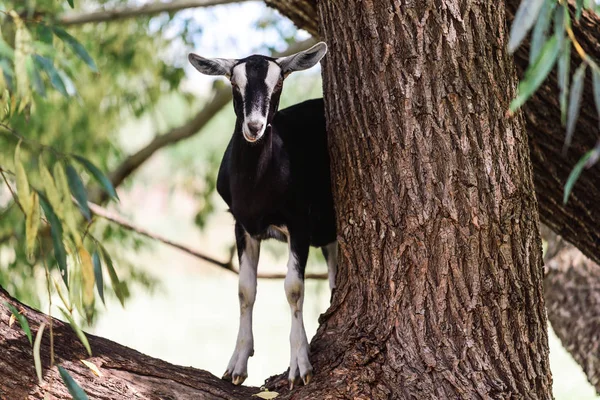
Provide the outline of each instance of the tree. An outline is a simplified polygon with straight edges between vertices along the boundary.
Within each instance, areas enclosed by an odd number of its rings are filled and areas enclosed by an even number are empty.
[[[541,252],[535,198],[523,117],[503,118],[514,91],[516,77],[510,56],[505,53],[505,8],[470,4],[467,13],[460,1],[446,1],[442,9],[400,8],[384,2],[337,5],[321,1],[317,7],[319,29],[331,48],[323,69],[341,249],[340,281],[331,306],[313,343],[313,359],[317,374],[312,384],[293,392],[294,398],[352,397],[356,398],[423,397],[513,397],[551,398],[542,286]],[[225,386],[222,396],[240,398],[251,393]],[[273,379],[270,387],[279,388],[282,380]],[[116,355],[106,343],[107,354]],[[66,359],[74,355],[65,349]],[[83,387],[94,388],[89,381]]]

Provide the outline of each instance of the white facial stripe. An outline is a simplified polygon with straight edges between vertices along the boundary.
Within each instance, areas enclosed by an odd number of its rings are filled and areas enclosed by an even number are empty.
[[[275,87],[278,82],[281,75],[281,68],[274,62],[270,61],[265,81],[268,91],[270,97],[273,92]]]
[[[239,89],[243,100],[245,95],[245,91],[247,84],[246,65],[247,64],[243,63],[236,66],[233,70],[232,77],[234,82],[235,82]]]

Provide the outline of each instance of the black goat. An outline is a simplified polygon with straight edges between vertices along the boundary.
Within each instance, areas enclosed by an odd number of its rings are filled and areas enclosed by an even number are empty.
[[[334,289],[337,258],[336,228],[332,196],[323,99],[310,100],[277,112],[284,78],[291,72],[310,68],[320,61],[327,51],[326,43],[319,43],[309,49],[290,56],[277,59],[258,55],[253,55],[243,59],[207,59],[194,54],[188,55],[192,65],[202,73],[210,75],[223,75],[229,77],[233,88],[233,105],[237,118],[234,132],[221,163],[216,189],[229,207],[236,221],[235,234],[240,265],[239,285],[240,325],[235,349],[223,378],[240,385],[247,376],[247,359],[253,355],[252,312],[256,294],[257,270],[261,240],[272,238],[288,242],[290,251],[284,289],[293,314],[290,338],[291,356],[288,379],[291,389],[299,377],[307,385],[312,377],[312,367],[309,360],[309,347],[303,323],[304,273],[310,246],[321,247],[328,263],[330,288]]]

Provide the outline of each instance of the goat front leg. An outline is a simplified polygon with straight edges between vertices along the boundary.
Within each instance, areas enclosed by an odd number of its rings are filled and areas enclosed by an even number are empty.
[[[290,240],[289,238],[290,250],[288,268],[285,280],[285,290],[287,299],[290,306],[292,323],[291,322],[290,345],[291,354],[290,361],[290,366],[288,378],[291,390],[300,376],[306,386],[312,378],[313,370],[309,360],[309,346],[303,322],[304,277],[304,272],[307,260],[309,249],[309,242],[307,237],[290,232]]]
[[[223,379],[231,381],[236,385],[242,384],[247,377],[247,366],[248,360],[254,353],[253,343],[252,320],[253,307],[255,302],[257,281],[257,271],[260,249],[260,242],[249,235],[239,223],[236,223],[235,230],[236,242],[240,267],[239,276],[239,290],[240,318],[239,329],[235,349],[224,374]]]

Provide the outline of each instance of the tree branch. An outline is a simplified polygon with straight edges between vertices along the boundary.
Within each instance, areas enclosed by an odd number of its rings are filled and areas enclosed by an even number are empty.
[[[89,13],[78,13],[68,14],[60,18],[59,21],[62,25],[78,25],[82,24],[104,22],[143,16],[155,15],[164,12],[174,12],[190,8],[204,7],[249,1],[250,0],[174,0],[170,2],[156,2],[137,7],[125,7],[108,10],[97,11]]]

